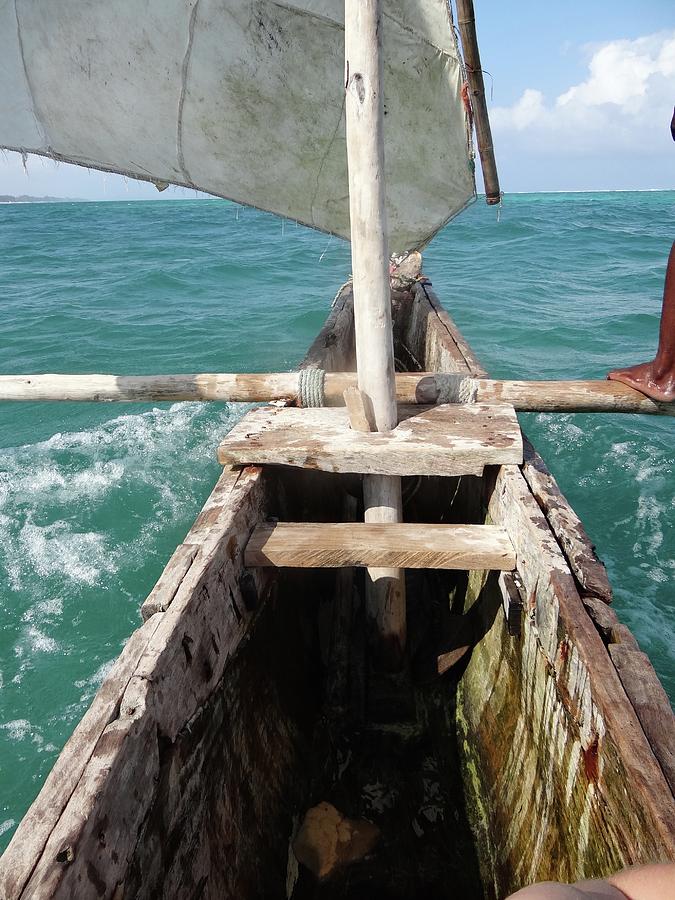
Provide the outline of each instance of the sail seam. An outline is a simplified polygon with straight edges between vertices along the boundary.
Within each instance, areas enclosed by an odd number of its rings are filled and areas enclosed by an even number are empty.
[[[383,10],[382,16],[391,22],[401,30],[411,34],[421,42],[425,44],[451,59],[457,59],[450,48],[440,46],[427,36],[417,31],[413,27],[398,19],[389,12]],[[290,0],[268,0],[272,4],[300,16],[305,16],[334,26],[344,31],[344,22],[320,14],[314,11],[310,11],[297,6]]]
[[[383,18],[388,19],[396,25],[400,29],[412,35],[421,42],[434,49],[444,56],[457,61],[457,57],[453,56],[450,48],[442,47],[407,24],[399,20],[389,12],[383,12]]]
[[[51,149],[47,137],[46,132],[38,116],[33,86],[30,79],[26,62],[18,10],[17,6],[18,0],[14,0],[14,8],[17,30],[17,37],[19,53],[30,100],[31,104],[31,112],[33,116],[37,130],[46,149],[46,155],[50,155]]]
[[[185,179],[191,184],[193,183],[191,176],[186,166],[183,149],[183,115],[190,61],[194,39],[195,23],[200,0],[196,0],[191,12],[188,27],[188,42],[182,65],[181,74],[181,87],[178,105],[176,145],[178,165]]]

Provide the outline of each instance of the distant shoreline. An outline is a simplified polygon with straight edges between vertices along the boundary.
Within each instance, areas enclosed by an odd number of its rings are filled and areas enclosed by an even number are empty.
[[[66,198],[46,196],[40,197],[35,197],[28,195],[0,195],[0,203],[8,204],[17,203],[40,203],[63,202],[91,202],[82,198]]]
[[[152,198],[142,197],[106,198],[50,197],[52,196],[36,197],[25,195],[14,196],[10,195],[0,195],[0,205],[43,203],[126,203],[130,202],[151,203],[171,201],[218,201],[231,203],[238,207],[243,204],[220,197],[211,196],[195,197],[168,196]],[[512,196],[578,194],[648,193],[666,193],[675,191],[675,188],[653,188],[631,189],[621,188],[613,189],[603,188],[599,189],[534,190],[526,191],[504,191],[504,197]],[[477,200],[485,197],[484,193],[480,192],[476,195]]]

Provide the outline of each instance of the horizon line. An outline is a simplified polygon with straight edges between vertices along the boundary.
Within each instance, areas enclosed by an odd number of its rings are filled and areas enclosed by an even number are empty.
[[[214,201],[227,202],[242,208],[252,208],[245,204],[225,198],[214,196],[124,197],[108,197],[92,198],[70,197],[58,197],[46,199],[36,196],[24,194],[16,195],[5,194],[17,199],[5,200],[0,200],[0,205],[16,205],[32,203],[39,203],[43,205],[66,202],[75,203],[88,203],[145,202],[152,203],[172,201]],[[502,197],[544,194],[583,194],[606,193],[675,193],[675,187],[672,188],[608,188],[586,189],[556,189],[536,190],[502,191]],[[478,192],[475,196],[480,199],[485,197],[485,192]],[[176,186],[176,190],[195,190]],[[279,214],[273,214],[283,218],[287,218]],[[28,199],[18,199],[24,197]]]

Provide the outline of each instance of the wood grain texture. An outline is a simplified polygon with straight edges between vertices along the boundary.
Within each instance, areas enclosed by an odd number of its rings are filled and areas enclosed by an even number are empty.
[[[339,291],[333,303],[329,316],[309,348],[300,365],[301,368],[316,366],[325,369],[327,373],[350,373],[350,384],[356,384],[356,376],[354,370],[356,365],[354,323],[353,286],[349,281]],[[342,392],[348,384],[343,383],[335,390],[341,404]]]
[[[0,400],[23,401],[125,401],[130,402],[229,401],[253,402],[261,399],[272,400],[298,397],[298,377],[296,372],[287,373],[235,374],[213,373],[159,375],[125,375],[103,374],[72,375],[66,374],[0,375]]]
[[[631,413],[675,416],[675,402],[667,403],[656,402],[630,387],[617,382],[593,380],[579,381],[502,381],[485,379],[477,384],[477,398],[486,402],[499,401],[512,403],[518,411],[551,412],[593,412]]]
[[[326,567],[367,566],[405,568],[466,569],[479,568],[509,571],[515,567],[515,555],[511,542],[502,528],[481,526],[412,524],[325,523],[280,523],[255,529],[245,551],[246,566]]]
[[[365,395],[375,432],[390,433],[398,424],[389,272],[390,252],[388,237],[384,143],[384,74],[382,0],[344,0],[345,94],[345,124],[349,194],[351,251],[353,280],[356,362],[359,389]],[[405,576],[402,570],[378,567],[368,569],[366,581],[366,604],[372,648],[377,666],[398,670],[403,666],[406,638]],[[400,473],[363,470],[364,519],[370,523],[395,523],[402,521],[402,507]],[[395,247],[390,250],[406,250],[411,248]]]
[[[511,465],[499,470],[496,489],[486,477],[490,513],[485,521],[507,527],[517,551],[517,569],[526,588],[522,638],[511,638],[500,610],[503,598],[496,579],[479,572],[470,573],[467,600],[471,613],[482,620],[484,637],[474,648],[460,684],[457,714],[467,802],[483,854],[481,861],[486,897],[500,898],[533,881],[545,879],[569,881],[606,874],[628,864],[675,857],[675,807],[655,751],[617,675],[605,645],[608,640],[634,649],[631,634],[604,602],[588,595],[581,599],[561,547],[521,472]],[[446,372],[467,372],[482,389],[487,380],[474,356],[461,351],[450,327],[442,330],[422,287],[417,287],[412,315],[429,326],[418,331],[418,341],[401,353],[429,371],[442,360]],[[454,714],[452,691],[448,694],[448,714]]]
[[[211,373],[160,375],[56,374],[0,375],[0,401],[169,402],[185,401],[246,402],[298,401],[298,373]],[[394,377],[395,400],[402,403],[493,402],[512,404],[517,411],[546,412],[630,413],[675,416],[675,403],[660,403],[619,382],[593,380],[545,381],[496,380],[471,376],[455,370],[448,372],[399,372]],[[324,386],[325,402],[327,406],[342,406],[344,390],[358,385],[358,375],[348,371],[326,373]],[[352,317],[345,313],[336,315],[333,328],[325,336],[326,342],[354,328]],[[407,332],[423,325],[445,327],[441,318],[433,313],[408,323]],[[442,365],[447,365],[450,357],[447,351],[440,353]]]
[[[346,408],[348,413],[350,426],[353,430],[363,432],[372,432],[376,430],[373,415],[369,407],[368,399],[364,393],[356,387],[348,387],[343,393]]]
[[[479,474],[485,465],[522,461],[522,443],[519,424],[511,407],[473,404],[429,407],[400,407],[400,424],[389,434],[373,433],[369,434],[350,431],[347,410],[327,408],[300,410],[294,408],[253,410],[232,430],[219,447],[218,458],[223,465],[272,464],[298,466],[332,472],[346,472],[382,475],[446,475]]]
[[[607,603],[612,602],[612,590],[605,567],[595,552],[595,548],[585,530],[582,523],[560,490],[554,478],[539,455],[527,439],[524,439],[524,461],[522,472],[530,488],[560,545],[574,575],[580,585],[583,592],[600,599]]]
[[[84,772],[105,729],[117,717],[121,698],[159,622],[155,620],[147,623],[133,634],[99,689],[93,702],[70,737],[45,781],[40,792],[19,825],[0,861],[0,896],[8,898],[20,897],[44,850],[45,845],[64,812]]]
[[[132,635],[68,743],[0,861],[0,895],[7,898],[97,896],[171,897],[200,895],[207,877],[223,888],[222,896],[264,896],[275,877],[284,878],[287,851],[280,861],[259,835],[254,855],[249,849],[255,838],[242,819],[253,803],[245,787],[251,772],[263,773],[269,787],[259,821],[266,835],[277,816],[289,830],[287,789],[295,771],[298,727],[287,712],[309,679],[309,669],[288,683],[289,697],[270,695],[269,685],[288,673],[297,660],[312,660],[308,647],[301,647],[303,605],[285,614],[287,659],[275,662],[280,624],[266,629],[268,649],[260,661],[254,652],[232,669],[232,658],[258,611],[256,604],[265,598],[266,577],[243,571],[243,550],[253,527],[260,519],[265,488],[262,469],[225,470],[182,544],[178,547],[143,609],[147,622]],[[353,359],[353,322],[349,286],[344,287],[306,362],[345,369]],[[250,722],[249,692],[256,694],[262,721]],[[222,774],[223,795],[212,791],[213,759]],[[210,839],[217,821],[219,837]],[[221,854],[223,839],[229,852]]]
[[[457,0],[457,22],[461,38],[470,99],[484,182],[486,202],[492,205],[501,202],[501,195],[493,145],[483,78],[483,73],[477,39],[473,0]]]
[[[672,792],[675,798],[675,719],[669,699],[647,655],[625,643],[611,643],[608,648],[613,662],[628,696],[633,706]]]
[[[518,587],[520,580],[518,574],[510,571],[502,571],[499,577],[499,585],[502,596],[502,603],[507,630],[511,637],[516,637],[520,635],[521,631],[524,603]],[[478,566],[474,568],[488,568]]]
[[[502,595],[495,580],[480,573],[471,573],[468,596],[471,611],[485,620],[486,635],[474,649],[460,685],[459,716],[467,770],[467,803],[478,812],[475,825],[490,850],[484,863],[498,899],[536,880],[573,880],[601,876],[629,864],[675,856],[675,809],[667,784],[600,637],[585,612],[571,573],[543,516],[516,467],[501,468],[487,519],[507,527],[514,543],[526,598],[521,639],[511,638],[501,613]]]
[[[197,554],[197,548],[193,545],[184,544],[177,547],[152,590],[141,606],[141,616],[145,622],[156,613],[165,611],[174,598],[180,584],[190,568]]]
[[[475,378],[486,378],[487,373],[480,363],[474,350],[464,337],[447,310],[440,301],[430,283],[421,282],[416,286],[415,297],[423,309],[428,309],[427,326],[424,342],[425,369],[432,371],[448,372],[465,371]],[[438,359],[439,365],[430,365],[435,355]]]
[[[190,546],[190,537],[177,549],[154,596],[167,611],[154,613],[132,636],[55,765],[28,814],[24,817],[0,863],[0,882],[2,897],[73,897],[81,890],[111,896],[136,842],[139,826],[152,799],[157,773],[157,741],[160,734],[171,740],[208,696],[254,615],[242,596],[236,574],[224,588],[227,569],[241,564],[244,546],[259,514],[263,495],[262,470],[250,468],[237,473],[224,472],[216,489],[219,499],[211,505],[209,534],[204,533],[205,522],[198,517],[201,547],[186,565],[196,548]],[[107,845],[116,858],[113,865],[99,863]],[[194,679],[194,669],[209,673],[209,678]]]
[[[314,614],[321,597],[332,601],[334,584],[322,570],[274,572],[276,580],[290,579],[284,594],[266,601],[270,572],[243,570],[243,550],[254,527],[267,515],[288,509],[290,518],[306,520],[313,514],[340,518],[340,509],[325,502],[335,480],[314,472],[285,470],[271,491],[264,484],[273,473],[252,469],[225,473],[159,581],[145,624],[135,632],[64,750],[0,863],[0,896],[17,897],[235,897],[245,900],[283,893],[293,810],[307,807],[304,780],[321,678]],[[457,721],[466,803],[477,814],[476,834],[486,834],[485,894],[499,897],[535,878],[573,879],[604,874],[625,864],[675,856],[675,803],[669,790],[673,722],[655,673],[611,608],[590,595],[581,597],[558,538],[519,469],[508,465],[483,482],[490,508],[487,522],[510,530],[526,600],[521,638],[509,637],[500,610],[502,598],[496,579],[477,570],[470,572],[468,602],[483,625],[481,642],[467,649],[457,706],[455,681],[439,681],[437,698],[445,695],[447,721]],[[417,303],[417,343],[409,349],[427,367],[442,357],[457,370],[477,374],[427,299]],[[346,368],[351,346],[331,344],[331,334],[349,335],[349,301],[338,301],[323,339],[340,368]],[[475,521],[481,521],[478,479],[462,479],[459,495],[476,506]],[[295,490],[306,478],[312,489]],[[349,584],[336,591],[350,598]]]
[[[277,877],[284,881],[286,849],[279,860],[259,835],[254,854],[249,850],[255,836],[242,819],[253,803],[245,788],[252,771],[269,784],[259,823],[266,835],[280,815],[289,830],[287,791],[294,772],[298,727],[287,712],[311,678],[300,666],[297,680],[288,682],[289,697],[271,695],[268,686],[300,660],[311,660],[310,648],[298,644],[304,607],[298,604],[267,632],[267,652],[251,654],[233,670],[230,661],[257,612],[256,603],[265,596],[261,578],[243,570],[243,549],[254,524],[259,520],[264,489],[262,469],[224,471],[182,545],[178,547],[144,607],[145,624],[134,632],[58,759],[0,861],[0,895],[4,898],[97,896],[116,897],[196,896],[202,892],[206,875],[223,888],[222,896],[264,896]],[[346,287],[336,301],[331,317],[315,342],[315,364],[348,368],[352,354],[350,291]],[[287,658],[273,662],[281,629],[287,621]],[[257,696],[262,721],[250,722],[250,691]],[[212,791],[214,759],[220,767],[224,794]],[[219,678],[227,684],[220,694],[215,688]],[[219,837],[210,839],[217,820]]]

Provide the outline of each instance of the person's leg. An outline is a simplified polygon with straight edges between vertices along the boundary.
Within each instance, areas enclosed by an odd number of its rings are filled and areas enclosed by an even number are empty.
[[[608,379],[622,382],[638,390],[653,399],[661,401],[675,401],[675,242],[671,248],[666,273],[658,350],[655,359],[651,362],[613,371],[608,374]]]
[[[659,863],[628,868],[608,878],[608,882],[620,890],[628,900],[675,900],[675,863]]]
[[[522,889],[510,896],[507,900],[675,900],[675,862],[657,863],[627,868],[603,880],[580,881],[574,884],[562,884],[550,882],[536,884]]]
[[[605,881],[585,881],[574,884],[563,884],[551,882],[541,883],[524,888],[509,897],[508,900],[626,900],[626,896],[620,890]]]

